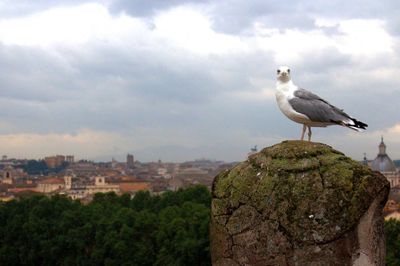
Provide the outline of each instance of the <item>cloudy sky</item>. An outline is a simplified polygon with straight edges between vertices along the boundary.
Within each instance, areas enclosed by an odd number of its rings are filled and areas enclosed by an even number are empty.
[[[400,37],[400,2],[396,0],[331,1],[217,0],[190,1],[168,0],[141,1],[137,0],[69,1],[39,0],[2,0],[0,5],[0,145],[2,154],[19,158],[38,158],[55,154],[73,154],[78,158],[101,160],[114,158],[121,159],[129,152],[139,160],[183,161],[198,158],[208,158],[228,161],[243,160],[251,146],[265,147],[289,139],[299,139],[302,127],[286,119],[277,107],[274,94],[276,68],[280,65],[291,66],[294,83],[311,90],[369,125],[367,132],[359,133],[338,126],[313,130],[313,140],[331,145],[356,159],[362,159],[364,151],[370,160],[376,156],[382,134],[388,147],[388,153],[393,159],[400,158]]]

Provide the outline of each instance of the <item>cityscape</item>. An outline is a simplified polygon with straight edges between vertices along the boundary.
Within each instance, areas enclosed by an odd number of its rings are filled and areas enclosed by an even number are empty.
[[[0,200],[6,201],[26,195],[33,194],[41,194],[52,195],[59,194],[88,203],[96,193],[114,192],[118,194],[127,193],[133,195],[139,191],[148,191],[154,194],[159,194],[169,190],[173,191],[193,185],[200,184],[210,188],[214,177],[223,170],[233,167],[236,163],[228,163],[221,161],[202,159],[180,163],[172,163],[159,161],[146,163],[135,160],[134,155],[127,154],[125,162],[119,162],[114,159],[108,162],[96,162],[85,160],[75,160],[73,155],[58,155],[46,157],[42,160],[25,160],[9,159],[5,155],[0,162],[1,171],[0,182]]]
[[[12,159],[3,154],[0,164],[0,201],[7,201],[31,194],[64,195],[74,200],[78,200],[84,203],[91,201],[96,193],[104,193],[113,192],[119,195],[126,194],[133,196],[139,191],[146,191],[156,195],[161,194],[166,191],[174,191],[194,185],[201,184],[211,190],[213,180],[216,175],[222,171],[233,167],[238,163],[204,159],[200,159],[178,163],[158,161],[154,162],[141,162],[135,159],[134,154],[127,154],[125,162],[120,162],[114,159],[108,162],[97,162],[86,160],[75,160],[74,155],[60,155],[48,156],[41,160]],[[392,160],[387,153],[387,148],[382,137],[377,150],[377,156],[373,159],[368,159],[365,154],[362,164],[367,165],[373,170],[381,172],[391,184],[391,194],[384,213],[389,218],[400,219],[399,205],[400,201],[400,175],[399,160]],[[254,146],[249,151],[248,155],[258,152],[258,147]]]

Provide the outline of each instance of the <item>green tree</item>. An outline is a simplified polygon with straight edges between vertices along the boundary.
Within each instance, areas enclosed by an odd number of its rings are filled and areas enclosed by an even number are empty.
[[[173,206],[168,207],[161,211],[159,216],[160,226],[157,234],[157,238],[160,248],[157,258],[156,265],[210,265],[208,230],[209,218],[209,208],[201,204],[190,202],[185,202],[182,207]]]
[[[23,197],[22,199],[0,204],[0,265],[150,265],[210,265],[208,235],[209,210],[211,195],[205,187],[197,186],[187,189],[174,192],[168,192],[160,196],[154,196],[147,192],[139,192],[132,199],[130,195],[119,196],[114,193],[96,194],[93,201],[89,204],[85,205],[61,196],[48,197],[44,196]]]
[[[394,219],[390,219],[389,221],[385,221],[385,233],[386,237],[387,255],[386,261],[388,266],[396,266],[400,265],[400,222]]]

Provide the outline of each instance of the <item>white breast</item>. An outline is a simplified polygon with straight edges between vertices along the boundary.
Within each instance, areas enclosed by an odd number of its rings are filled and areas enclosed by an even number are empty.
[[[298,89],[292,84],[287,84],[283,85],[279,84],[277,85],[276,98],[277,102],[280,109],[288,118],[298,123],[305,124],[309,124],[311,121],[308,117],[302,114],[297,112],[293,109],[289,103],[289,100],[294,97],[293,93],[295,89]]]

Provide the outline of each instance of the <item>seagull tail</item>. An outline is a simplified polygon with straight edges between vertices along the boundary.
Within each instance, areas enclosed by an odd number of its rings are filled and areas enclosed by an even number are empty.
[[[354,130],[360,132],[364,130],[368,127],[368,125],[362,122],[357,120],[354,118],[350,117],[350,120],[347,121],[342,123],[342,125]]]

